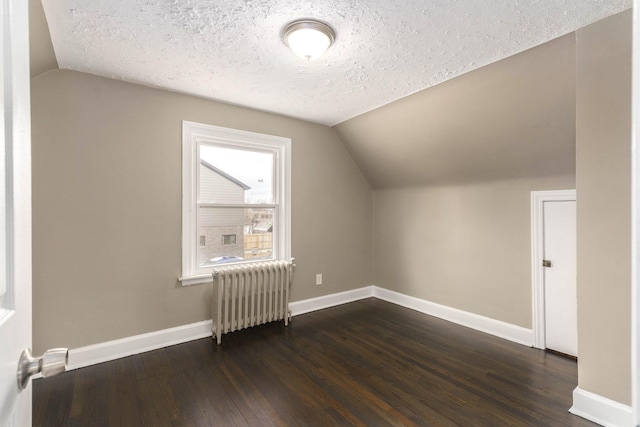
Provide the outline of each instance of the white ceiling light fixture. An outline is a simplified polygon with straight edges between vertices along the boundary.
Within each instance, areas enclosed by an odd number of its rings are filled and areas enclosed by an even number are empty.
[[[316,59],[323,55],[326,50],[332,45],[335,39],[335,33],[333,29],[327,25],[318,21],[312,20],[299,20],[290,23],[283,29],[282,36],[284,42],[295,54],[308,61]]]

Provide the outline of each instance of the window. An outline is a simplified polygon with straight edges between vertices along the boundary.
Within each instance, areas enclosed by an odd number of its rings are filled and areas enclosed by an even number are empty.
[[[236,234],[231,234],[227,235],[222,235],[222,244],[223,246],[230,245],[236,245],[237,243]]]
[[[290,139],[183,121],[183,268],[181,280],[184,286],[209,281],[212,270],[217,265],[235,263],[246,263],[274,259],[290,259]]]

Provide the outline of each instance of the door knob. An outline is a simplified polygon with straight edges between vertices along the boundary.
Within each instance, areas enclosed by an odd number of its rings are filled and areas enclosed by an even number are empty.
[[[30,377],[35,374],[41,373],[43,377],[47,377],[59,374],[65,372],[67,368],[68,358],[68,348],[57,348],[48,350],[40,357],[33,357],[30,349],[24,350],[20,357],[17,375],[18,385],[21,391],[26,388]]]

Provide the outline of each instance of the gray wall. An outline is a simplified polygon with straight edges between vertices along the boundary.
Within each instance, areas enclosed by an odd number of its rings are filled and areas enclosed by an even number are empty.
[[[377,285],[403,293],[524,327],[531,328],[530,192],[534,190],[567,189],[575,187],[575,39],[569,35],[459,77],[338,125],[337,131],[375,187],[374,196],[374,279]]]
[[[57,69],[58,67],[47,23],[42,5],[41,0],[29,0],[29,29],[30,69],[30,77],[32,78],[47,71]]]
[[[632,12],[627,11],[591,25],[577,32],[577,86],[576,90],[577,110],[577,239],[579,383],[581,388],[625,404],[631,403],[631,202],[631,48]]]
[[[575,187],[572,174],[567,176],[482,182],[472,184],[384,190],[374,192],[374,279],[377,285],[423,299],[531,329],[530,191],[569,188]]]
[[[183,287],[176,281],[181,273],[181,121],[186,120],[292,138],[292,253],[296,261],[292,301],[343,291],[371,284],[371,261],[372,195],[370,187],[333,131],[325,126],[76,72],[55,70],[32,79],[33,179],[33,263],[34,346],[36,354],[50,347],[78,347],[209,319],[211,284]],[[324,286],[315,286],[315,273],[324,273]]]

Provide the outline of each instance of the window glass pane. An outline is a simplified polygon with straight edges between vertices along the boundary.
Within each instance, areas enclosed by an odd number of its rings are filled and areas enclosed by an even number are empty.
[[[274,154],[261,152],[219,147],[215,146],[200,145],[199,203],[246,203],[257,204],[274,202],[273,181]]]
[[[198,260],[200,268],[241,261],[273,259],[273,239],[274,209],[270,208],[262,209],[242,208],[200,207],[198,213]]]
[[[230,234],[228,235],[222,235],[222,245],[236,245],[237,243],[237,235],[235,234]]]

